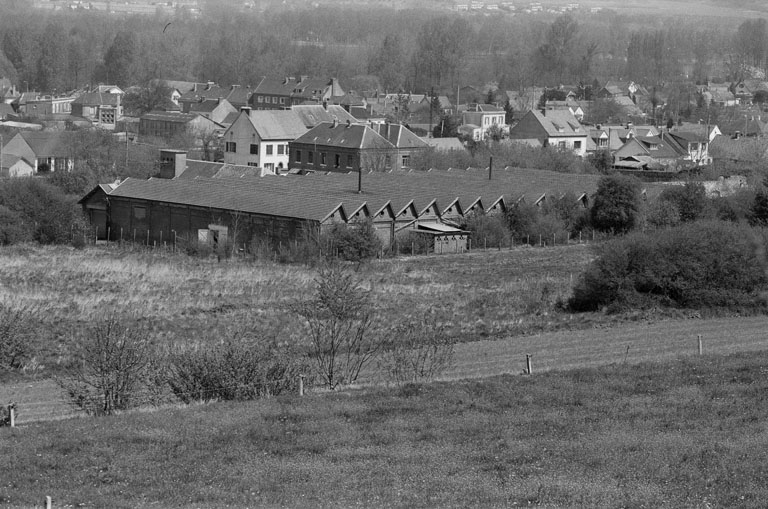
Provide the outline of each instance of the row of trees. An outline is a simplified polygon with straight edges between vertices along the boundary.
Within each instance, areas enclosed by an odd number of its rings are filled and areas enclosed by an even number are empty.
[[[264,75],[302,75],[337,76],[350,88],[362,90],[377,86],[387,90],[429,91],[432,87],[453,92],[459,84],[497,81],[504,89],[583,82],[619,76],[652,80],[654,84],[689,75],[689,66],[694,66],[696,80],[721,72],[721,62],[730,61],[765,66],[765,21],[748,21],[739,26],[733,21],[718,19],[716,25],[692,18],[686,26],[676,19],[641,19],[608,11],[592,15],[472,17],[440,14],[430,10],[357,9],[348,7],[290,10],[271,10],[259,15],[212,9],[199,18],[192,18],[183,10],[150,18],[140,16],[120,17],[94,11],[33,13],[23,6],[12,8],[0,5],[0,73],[24,88],[46,91],[75,89],[89,83],[108,82],[123,86],[145,83],[154,78],[207,81],[255,86]]]

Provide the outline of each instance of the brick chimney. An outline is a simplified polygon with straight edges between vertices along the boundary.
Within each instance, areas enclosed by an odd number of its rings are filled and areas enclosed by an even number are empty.
[[[171,179],[178,177],[185,171],[187,151],[170,149],[160,149],[160,178]]]

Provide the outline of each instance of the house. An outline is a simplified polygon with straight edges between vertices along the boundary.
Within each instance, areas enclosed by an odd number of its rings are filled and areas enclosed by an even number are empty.
[[[10,104],[0,102],[0,120],[6,120],[10,118],[14,118],[17,116],[15,111]]]
[[[179,242],[199,240],[212,243],[216,239],[219,245],[231,243],[234,236],[238,245],[266,244],[278,248],[279,244],[303,240],[338,224],[354,225],[361,220],[370,220],[385,246],[395,248],[398,241],[411,232],[421,230],[434,237],[433,249],[440,253],[466,250],[466,237],[458,227],[466,215],[480,211],[489,214],[502,213],[522,201],[536,202],[559,199],[569,191],[580,197],[595,193],[600,175],[568,174],[537,170],[498,168],[491,179],[485,169],[355,173],[330,172],[301,175],[230,176],[139,180],[130,177],[116,186],[97,186],[79,201],[98,233],[112,240],[131,240],[152,245],[178,237]],[[164,164],[176,164],[171,156]]]
[[[479,135],[481,140],[489,136],[489,131],[494,127],[499,129],[500,133],[504,133],[507,128],[505,121],[505,112],[503,108],[487,104],[477,104],[476,106],[462,113],[462,125],[476,126],[480,128]],[[477,133],[473,127],[473,139]]]
[[[683,147],[677,142],[675,137],[671,136],[667,133],[662,132],[659,136],[633,137],[629,138],[625,144],[615,152],[615,168],[627,168],[626,160],[631,162],[630,169],[651,169],[655,170],[662,169],[666,171],[679,171],[685,160],[691,161],[687,146]]]
[[[91,121],[97,127],[109,130],[114,130],[117,122],[121,120],[123,116],[123,108],[121,102],[121,93],[104,93],[96,91],[83,93],[72,102],[71,107],[71,114]]]
[[[13,154],[2,153],[0,157],[0,177],[15,177],[30,176],[34,174],[34,167],[32,163],[21,157]]]
[[[270,171],[288,170],[289,160],[289,142],[293,141],[308,131],[302,119],[296,111],[290,110],[262,110],[252,111],[248,108],[243,108],[235,121],[223,135],[224,149],[224,163],[260,167]]]
[[[563,150],[571,151],[575,154],[583,157],[586,153],[588,132],[569,111],[561,110],[545,111],[530,110],[522,117],[518,123],[509,129],[509,139],[514,140],[527,140],[534,139],[539,140],[542,146],[549,146]]]
[[[683,131],[686,132],[693,132],[708,139],[710,143],[718,136],[723,135],[718,125],[710,124],[684,122],[679,125],[671,127],[671,132]]]
[[[51,95],[31,95],[23,94],[20,99],[24,98],[23,110],[19,110],[22,114],[31,117],[41,117],[64,116],[71,114],[72,104],[78,96],[73,94]]]
[[[191,113],[193,106],[204,101],[214,101],[226,99],[233,108],[237,111],[242,107],[248,106],[251,93],[250,87],[243,88],[238,85],[232,85],[228,88],[222,87],[213,82],[209,82],[205,84],[195,84],[191,90],[182,94],[178,99],[178,103],[183,113]]]
[[[177,112],[154,111],[146,114],[139,118],[139,135],[167,138],[191,132],[196,132],[200,133],[209,132],[214,132],[218,130],[223,130],[223,126],[205,117],[196,114]]]
[[[412,156],[416,156],[422,154],[428,150],[429,145],[407,128],[400,124],[387,123],[378,124],[371,126],[376,132],[392,144],[396,149],[396,167],[403,169],[411,168]]]
[[[188,113],[200,115],[213,121],[220,124],[223,124],[229,115],[239,111],[226,99],[216,98],[218,99],[204,99],[197,103],[189,104]]]
[[[68,139],[69,133],[65,132],[37,131],[20,131],[3,146],[3,157],[10,156],[15,156],[23,160],[32,166],[35,173],[42,173],[52,171],[72,171],[74,163],[70,153]]]
[[[303,76],[278,78],[264,77],[254,90],[248,105],[254,110],[273,109],[285,109],[295,105],[306,104],[318,104],[338,102],[346,94],[336,78],[318,78],[301,75]]]
[[[704,165],[712,163],[712,159],[709,155],[709,140],[706,135],[695,132],[685,131],[671,131],[666,134],[666,138],[674,141],[682,150],[682,160],[691,162],[696,165]]]
[[[21,94],[11,82],[8,78],[0,78],[0,104],[12,104],[19,98]]]
[[[398,164],[396,147],[370,127],[349,122],[343,124],[336,121],[319,124],[289,144],[290,158],[290,167],[304,171],[335,171],[339,172],[386,171],[396,168]]]
[[[761,115],[747,114],[742,115],[729,121],[727,120],[721,123],[719,127],[722,134],[734,138],[739,138],[743,136],[749,137],[760,138],[765,137],[768,132],[768,123],[762,120]]]

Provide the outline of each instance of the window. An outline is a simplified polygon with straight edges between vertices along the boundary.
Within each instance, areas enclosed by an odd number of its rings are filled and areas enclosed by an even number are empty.
[[[321,159],[320,164],[322,165],[326,165],[326,154],[325,152],[321,152],[320,155]]]
[[[410,163],[410,156],[408,155],[402,155],[402,167],[405,168],[409,167]]]
[[[267,144],[266,147],[266,155],[272,155],[273,153],[273,145],[269,144]]]
[[[278,102],[278,98],[276,97],[272,97],[272,102],[273,104],[277,104]]]
[[[314,159],[314,152],[308,152],[308,163],[312,164]]]
[[[341,158],[340,154],[335,154],[334,159],[334,167],[339,169],[340,165]]]
[[[385,158],[385,167],[388,168],[391,166],[391,157],[390,155],[386,155]]]
[[[286,104],[285,103],[285,99],[284,97],[280,97],[279,99],[279,103],[282,105]]]
[[[259,148],[258,144],[250,144],[250,154],[254,155],[258,155],[259,151],[258,148]]]
[[[225,142],[225,151],[233,153],[236,152],[236,142]]]
[[[576,140],[575,142],[574,140],[574,144],[573,146],[574,150],[580,150],[581,148],[581,142],[580,140]]]
[[[278,144],[277,147],[277,154],[280,155],[284,155],[285,151],[285,146],[282,144]]]
[[[258,95],[260,96],[257,96],[257,102],[259,103],[263,103],[264,101],[264,97],[262,95]]]
[[[295,152],[295,156],[294,161],[298,163],[301,163],[301,159],[302,155],[300,150],[296,150]]]
[[[353,166],[353,156],[351,155],[347,155],[347,161],[346,165],[348,168],[352,168]]]
[[[247,166],[254,167],[258,167],[258,163],[254,162],[249,162],[248,161]]]
[[[142,206],[138,206],[134,205],[133,210],[133,216],[134,218],[139,220],[147,218],[146,217],[146,207]]]
[[[567,145],[565,141],[559,141],[557,146],[558,146],[559,149],[563,150],[567,148]]]

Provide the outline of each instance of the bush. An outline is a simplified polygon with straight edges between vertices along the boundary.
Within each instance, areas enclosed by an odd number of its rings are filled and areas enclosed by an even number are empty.
[[[679,218],[681,222],[689,222],[706,218],[710,213],[710,203],[706,195],[706,191],[703,185],[698,182],[688,182],[681,186],[672,186],[665,189],[661,194],[659,199],[673,204],[679,213]]]
[[[397,251],[400,254],[407,254],[411,255],[418,254],[430,254],[434,248],[433,240],[430,236],[418,233],[412,230],[404,230],[396,234],[395,242]]]
[[[379,361],[379,367],[393,382],[402,383],[432,380],[452,365],[455,340],[449,337],[442,325],[438,323],[434,317],[426,316],[418,321],[407,321],[399,324],[391,329],[387,346]]]
[[[32,225],[26,224],[22,215],[4,206],[0,205],[0,245],[11,245],[32,240],[33,236],[33,232]]]
[[[324,236],[323,243],[327,248],[323,251],[333,253],[344,260],[358,262],[367,260],[376,257],[382,248],[382,243],[376,232],[373,222],[368,220],[347,224],[337,224]]]
[[[490,247],[498,247],[509,246],[511,235],[503,215],[488,215],[481,212],[470,214],[465,217],[465,221],[461,228],[470,232],[471,245],[477,248],[485,246]]]
[[[713,221],[690,223],[649,235],[636,233],[622,239],[616,239],[599,247],[596,259],[581,276],[569,301],[570,308],[576,311],[596,310],[606,306],[614,310],[658,304],[686,308],[755,308],[765,306],[760,292],[766,288],[766,265],[764,231],[737,224]]]
[[[168,360],[169,370],[167,381],[174,394],[183,402],[221,400],[248,400],[264,396],[275,395],[287,390],[294,390],[298,384],[298,375],[306,370],[306,365],[287,346],[278,344],[275,340],[269,340],[235,336],[218,343],[208,345],[192,350],[181,351],[171,355]]]
[[[507,211],[507,222],[512,235],[518,239],[524,239],[531,244],[537,244],[540,240],[549,241],[555,237],[564,241],[568,234],[568,230],[565,222],[557,211],[524,203],[521,203]]]
[[[32,328],[34,312],[31,308],[14,308],[4,305],[0,305],[0,367],[7,369],[21,369],[32,354],[31,340],[34,336]]]
[[[590,212],[591,222],[594,228],[600,231],[615,233],[626,233],[635,227],[639,220],[640,202],[640,183],[635,178],[620,175],[603,177],[599,182]]]

